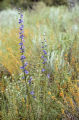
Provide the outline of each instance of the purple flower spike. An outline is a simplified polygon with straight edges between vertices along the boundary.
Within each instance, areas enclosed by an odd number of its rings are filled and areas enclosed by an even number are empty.
[[[25,56],[23,54],[21,57],[21,60],[25,59]]]
[[[31,91],[30,94],[33,95],[34,95],[34,91]]]
[[[26,88],[28,89],[27,86],[26,81],[26,77],[28,79],[27,77],[29,73],[30,72],[26,70],[26,66],[29,64],[26,62],[25,61],[26,56],[25,58],[24,54],[25,50],[24,41],[24,33],[23,35],[24,32],[23,27],[24,29],[23,21],[23,17],[22,10],[20,8],[19,11],[20,16],[19,21],[18,21],[20,25],[19,30],[20,30],[19,35],[19,39],[20,37],[21,42],[19,43],[20,47],[21,58],[20,59],[22,63],[22,66],[19,68],[22,70],[23,74],[24,75],[20,78],[25,79]],[[32,78],[31,76],[28,81],[30,87],[32,79]],[[32,96],[33,98],[34,92],[35,91],[31,91],[30,93]]]

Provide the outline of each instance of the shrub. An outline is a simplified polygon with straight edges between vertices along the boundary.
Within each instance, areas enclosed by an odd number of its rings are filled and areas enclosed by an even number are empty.
[[[65,0],[42,0],[48,5],[67,5],[67,2],[69,1]]]
[[[9,7],[21,7],[26,8],[30,7],[33,8],[31,7],[35,4],[33,3],[39,2],[43,2],[47,5],[49,6],[56,5],[67,5],[68,4],[68,0],[24,0],[26,1],[22,0],[11,0],[13,1],[8,0],[4,1],[6,0],[2,0],[1,2],[0,0],[0,9],[3,9]]]

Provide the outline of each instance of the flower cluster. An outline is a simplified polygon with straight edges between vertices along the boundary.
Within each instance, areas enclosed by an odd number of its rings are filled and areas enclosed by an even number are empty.
[[[19,22],[20,26],[19,31],[20,29],[19,36],[20,34],[19,39],[21,40],[19,44],[20,45],[20,49],[21,57],[20,59],[22,63],[22,67],[21,65],[20,69],[23,70],[24,75],[25,76],[29,73],[26,69],[26,67],[28,64],[29,63],[25,62],[26,57],[24,55],[25,48],[24,50],[25,46],[24,48],[24,37],[23,32],[24,34],[23,27],[24,29],[23,20],[23,15],[21,9],[19,13],[20,15]],[[26,77],[22,77],[24,78]]]
[[[44,40],[42,42],[42,56],[41,56],[43,63],[42,61],[43,67],[42,72],[43,72],[47,71],[45,70],[45,66],[47,62],[47,42],[45,38],[45,32],[44,35]],[[47,77],[50,78],[50,74],[47,74]]]
[[[28,64],[29,63],[25,62],[26,57],[24,56],[25,49],[24,48],[26,47],[24,46],[24,35],[23,35],[24,31],[23,28],[24,28],[24,25],[23,25],[23,15],[21,9],[19,9],[20,11],[19,14],[20,14],[19,23],[20,24],[20,28],[19,28],[20,31],[19,34],[20,35],[19,38],[21,40],[19,44],[20,45],[20,53],[21,53],[21,57],[20,59],[22,63],[22,66],[20,68],[23,71],[24,74],[24,77],[22,77],[22,79],[25,79],[25,82],[26,82],[26,75],[28,75],[30,73],[26,70],[26,68]],[[31,85],[32,77],[29,77],[29,80],[28,80],[29,85]],[[30,93],[32,96],[34,96],[34,91],[31,91]],[[27,86],[26,87],[28,89]],[[26,83],[27,84],[27,83]]]
[[[47,53],[46,49],[47,45],[45,38],[45,33],[44,36],[44,41],[42,41],[42,52],[43,52],[41,57],[43,61],[42,64],[43,62],[43,67],[42,72],[46,71],[45,70],[45,68],[44,67],[47,61]]]

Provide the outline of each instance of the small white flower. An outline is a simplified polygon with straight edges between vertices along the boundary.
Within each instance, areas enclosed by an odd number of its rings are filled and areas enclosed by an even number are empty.
[[[77,26],[76,24],[72,26],[72,30],[75,32],[78,32],[78,24]]]
[[[4,79],[7,79],[7,76],[4,76]]]
[[[11,75],[14,76],[14,74]]]

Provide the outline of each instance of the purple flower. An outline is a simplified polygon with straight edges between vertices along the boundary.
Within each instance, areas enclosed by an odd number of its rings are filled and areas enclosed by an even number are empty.
[[[31,84],[31,80],[27,81],[30,83],[28,84]]]
[[[47,61],[47,59],[45,58],[43,63],[44,65]]]
[[[42,72],[46,71],[44,70],[46,69],[42,69]]]
[[[22,60],[26,58],[23,54],[21,57],[21,61]]]
[[[24,49],[21,49],[20,53],[24,53]]]
[[[44,61],[46,62],[47,60],[45,57]]]
[[[29,84],[31,84],[32,78],[31,76],[29,82],[28,80]]]
[[[21,14],[21,18],[23,18],[23,14]]]
[[[23,30],[24,26],[25,25],[21,25],[20,30]]]
[[[24,49],[23,48],[23,46],[21,46],[20,50]]]
[[[28,64],[26,61],[24,64],[25,68]]]
[[[23,23],[23,20],[21,19],[19,19],[19,24]]]
[[[47,54],[47,52],[44,52],[44,54]]]
[[[24,70],[25,74],[29,74],[29,73],[26,69],[25,72]]]
[[[24,32],[24,31],[20,31],[19,34],[25,33]]]
[[[19,38],[21,39],[25,38],[24,37],[23,33],[22,36],[21,34]]]
[[[30,94],[33,95],[34,95],[34,91],[31,91]]]
[[[21,42],[18,44],[21,46],[24,44]]]
[[[24,44],[22,47],[23,48],[25,48]]]
[[[32,76],[31,75],[30,80],[32,80]]]
[[[47,63],[45,62],[44,60],[43,64]]]
[[[44,56],[41,56],[41,58],[44,58]]]
[[[34,99],[36,99],[36,96],[33,96]]]
[[[46,54],[48,53],[44,50],[43,49],[44,54]]]
[[[25,47],[22,45],[20,48],[21,51],[24,50]]]
[[[22,45],[20,49],[21,51],[22,54],[24,51],[24,49]]]
[[[22,79],[25,79],[25,77],[22,77]]]
[[[20,69],[25,69],[25,67],[23,66],[21,66]]]

